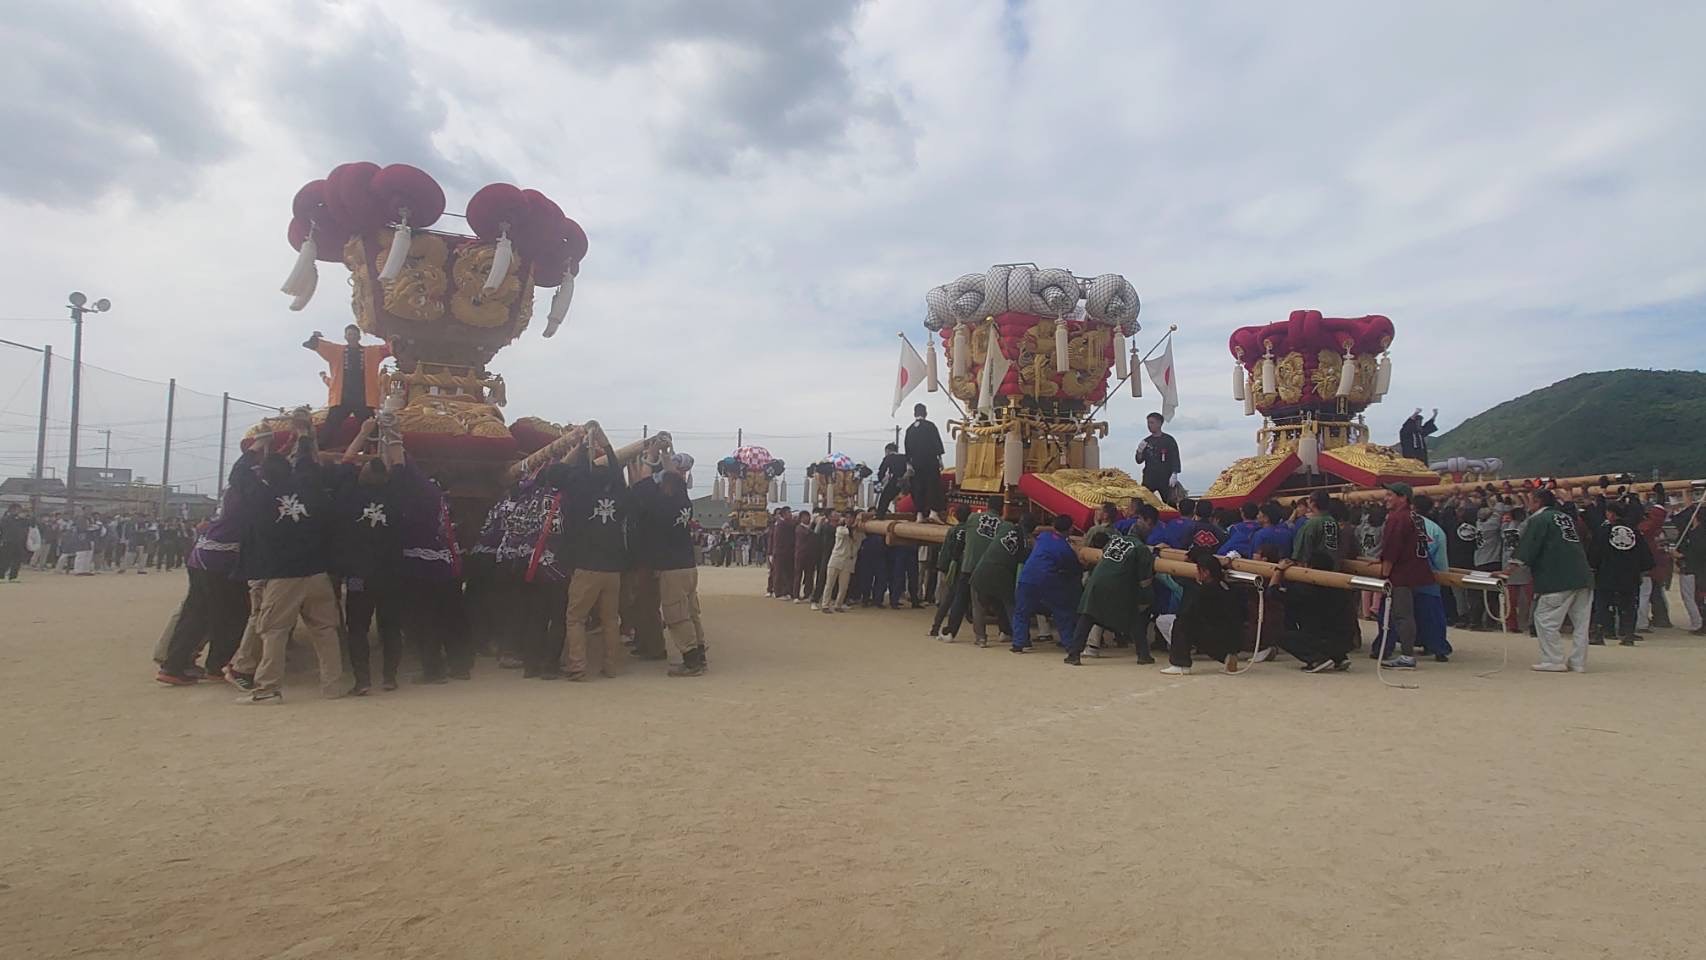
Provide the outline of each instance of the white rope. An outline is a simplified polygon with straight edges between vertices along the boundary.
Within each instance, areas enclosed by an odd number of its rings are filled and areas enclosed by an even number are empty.
[[[1389,624],[1391,605],[1391,596],[1388,592],[1385,597],[1386,602],[1378,608],[1380,612],[1377,621],[1377,635],[1380,645],[1376,659],[1376,674],[1381,683],[1389,687],[1397,689],[1415,690],[1419,689],[1419,684],[1409,683],[1396,683],[1386,680],[1384,676],[1384,662],[1386,653],[1392,646]]]
[[[1510,615],[1515,612],[1512,606],[1508,583],[1501,583],[1500,592],[1505,616],[1500,618],[1501,629],[1504,635],[1502,645],[1503,656],[1500,666],[1490,671],[1476,674],[1478,678],[1489,678],[1504,670],[1508,664],[1509,654],[1509,642],[1512,632],[1509,627]],[[1493,591],[1481,591],[1485,611],[1489,617],[1493,614],[1492,603]]]
[[[1262,649],[1262,635],[1265,616],[1265,604],[1267,585],[1264,581],[1258,580],[1258,615],[1256,625],[1255,645],[1249,663],[1241,669],[1230,671],[1226,671],[1226,675],[1237,676],[1250,672],[1259,661],[1258,658]]]

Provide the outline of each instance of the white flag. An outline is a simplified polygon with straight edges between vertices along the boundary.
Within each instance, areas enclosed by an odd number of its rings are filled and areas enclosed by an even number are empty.
[[[892,415],[897,412],[904,399],[926,379],[926,367],[923,360],[905,337],[901,334],[900,339],[901,343],[899,365],[896,378]]]
[[[978,411],[992,415],[995,411],[996,396],[1005,379],[1011,364],[1002,352],[997,327],[990,325],[986,355],[986,360],[980,372],[978,403]]]
[[[1165,422],[1171,421],[1178,403],[1178,392],[1175,369],[1170,338],[1165,349],[1160,356],[1144,361],[1149,377],[1162,399],[1161,413]]]

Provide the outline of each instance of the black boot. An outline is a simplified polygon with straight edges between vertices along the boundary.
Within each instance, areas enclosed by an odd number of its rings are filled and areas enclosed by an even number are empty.
[[[668,675],[672,677],[694,677],[702,675],[706,668],[706,661],[705,650],[703,646],[699,646],[685,652],[683,656],[683,663],[678,667],[671,667],[668,671]]]

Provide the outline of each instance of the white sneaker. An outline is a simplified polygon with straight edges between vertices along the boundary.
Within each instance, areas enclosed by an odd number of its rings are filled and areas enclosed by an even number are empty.
[[[811,610],[816,611],[820,610],[820,604],[814,602],[811,605]]]
[[[1099,646],[1091,645],[1086,645],[1081,655],[1095,658],[1101,658],[1102,654]]]
[[[1268,661],[1273,656],[1273,647],[1267,647],[1256,653],[1251,659],[1251,663],[1259,663]]]
[[[1191,672],[1191,667],[1187,666],[1182,666],[1170,665],[1164,668],[1159,672],[1164,675],[1189,675]]]
[[[1568,670],[1572,672],[1585,673],[1585,665],[1567,664]]]
[[[1568,667],[1562,663],[1536,663],[1531,666],[1532,670],[1538,672],[1568,672]]]

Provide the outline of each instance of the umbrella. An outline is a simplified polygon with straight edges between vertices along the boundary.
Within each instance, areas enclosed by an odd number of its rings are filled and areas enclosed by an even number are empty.
[[[735,452],[735,457],[750,468],[755,469],[761,469],[773,459],[769,451],[761,446],[748,445],[738,448]]]
[[[830,463],[838,470],[845,471],[852,470],[854,466],[854,461],[848,456],[843,453],[838,452],[833,454],[828,458]]]

